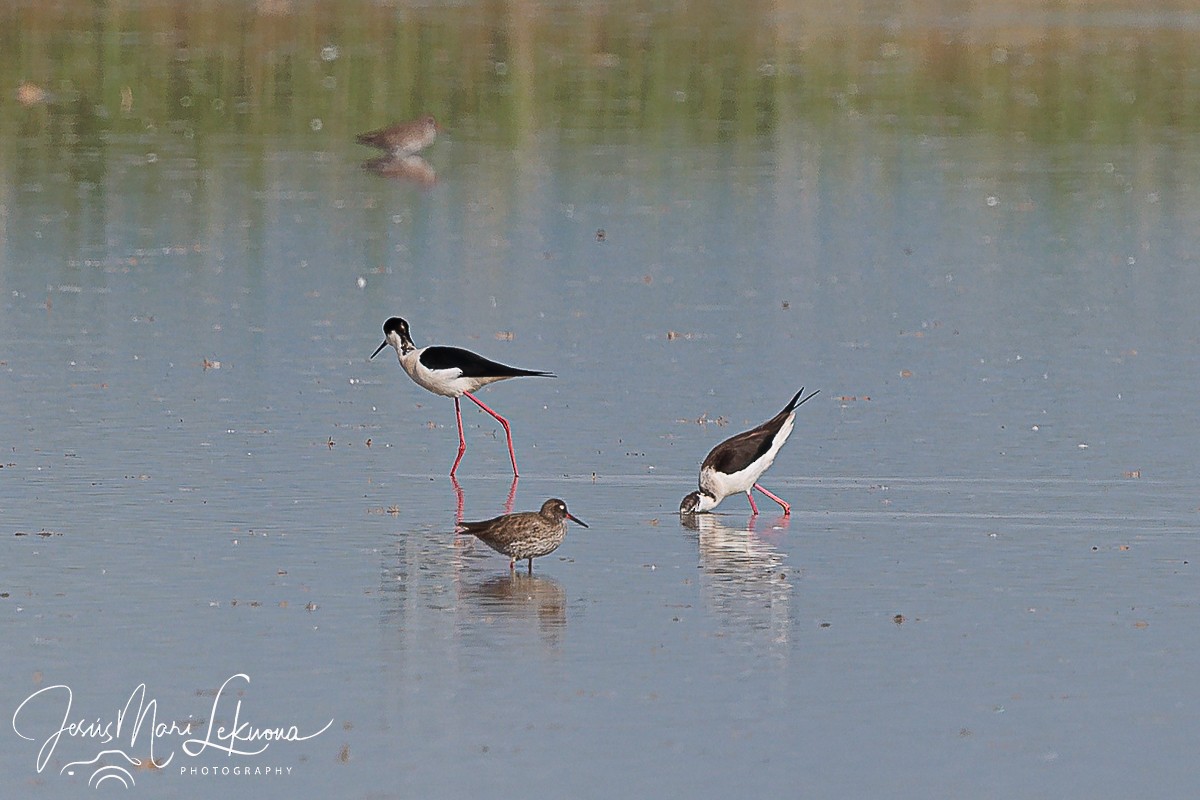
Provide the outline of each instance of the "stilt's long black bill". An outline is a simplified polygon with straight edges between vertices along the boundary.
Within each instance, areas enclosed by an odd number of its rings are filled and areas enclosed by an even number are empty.
[[[386,339],[377,349],[370,358],[372,359],[388,345],[388,343]]]

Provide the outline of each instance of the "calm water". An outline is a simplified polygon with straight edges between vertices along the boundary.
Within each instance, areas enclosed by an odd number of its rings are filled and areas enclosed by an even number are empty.
[[[447,132],[424,154],[437,182],[380,177],[359,167],[371,154],[345,134],[387,121],[374,109],[273,131],[114,130],[53,159],[54,107],[19,108],[22,130],[6,126],[0,245],[0,496],[3,774],[20,797],[85,797],[96,764],[59,772],[110,747],[147,759],[150,736],[105,743],[98,732],[144,683],[160,723],[242,724],[320,734],[251,755],[184,751],[178,734],[152,744],[164,770],[130,769],[138,792],[157,797],[767,796],[858,797],[1179,796],[1197,780],[1197,513],[1200,148],[1192,130],[1153,125],[1135,135],[1045,137],[853,109],[717,136],[548,119],[519,134],[442,116]],[[417,344],[451,343],[560,377],[500,383],[479,396],[511,420],[522,476],[514,491],[518,510],[560,495],[586,523],[528,576],[453,530],[459,497],[446,475],[457,445],[452,402],[420,391],[387,352],[369,362],[388,315],[408,318]],[[689,528],[675,512],[709,447],[773,415],[801,385],[822,392],[799,411],[796,432],[763,483],[794,505],[788,520],[764,497],[755,520],[737,497]],[[468,449],[459,473],[465,518],[500,514],[512,488],[502,429],[464,402]],[[98,725],[64,735],[37,771],[39,747],[65,720]],[[263,777],[186,772],[237,767],[292,771]],[[1168,17],[1144,36],[1173,37],[1189,18]]]

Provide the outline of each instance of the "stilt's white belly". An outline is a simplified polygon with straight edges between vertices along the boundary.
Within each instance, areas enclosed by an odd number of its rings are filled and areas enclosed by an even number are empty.
[[[462,370],[456,367],[432,370],[423,365],[419,359],[420,351],[414,351],[399,358],[401,365],[413,381],[430,392],[443,396],[457,398],[468,392],[474,392],[483,386],[504,379],[499,377],[462,377]]]

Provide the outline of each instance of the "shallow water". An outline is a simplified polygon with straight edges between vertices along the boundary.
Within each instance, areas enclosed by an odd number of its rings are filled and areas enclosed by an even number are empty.
[[[240,721],[323,733],[255,755],[186,754],[177,735],[154,743],[167,768],[130,771],[138,789],[163,797],[453,797],[500,792],[586,797],[803,793],[813,796],[1173,796],[1194,783],[1197,517],[1197,239],[1200,152],[1186,128],[1148,127],[1136,138],[1015,137],[1010,129],[960,130],[853,109],[717,138],[545,124],[525,134],[454,124],[424,156],[437,182],[387,178],[359,168],[370,154],[338,130],[118,134],[64,162],[40,157],[38,130],[9,131],[4,192],[0,516],[6,681],[0,703],[10,714],[36,690],[63,683],[74,692],[71,719],[110,720],[143,682],[161,721]],[[586,523],[527,575],[453,530],[461,496],[446,475],[456,450],[453,405],[412,385],[389,350],[368,361],[393,314],[408,318],[418,345],[447,342],[559,377],[503,382],[479,396],[511,421],[521,471],[513,506],[528,510],[557,495]],[[675,513],[709,447],[773,415],[801,385],[822,392],[798,412],[796,432],[762,483],[794,505],[789,519],[764,497],[753,520],[742,497],[687,525]],[[23,797],[86,795],[88,773],[59,771],[102,750],[99,736],[64,736],[39,773],[37,748],[61,720],[61,691],[32,702],[19,722],[36,740],[0,735],[0,763]],[[502,512],[513,487],[501,428],[464,402],[468,449],[460,470],[462,516],[477,520]],[[293,770],[262,778],[185,772],[235,766]],[[120,741],[139,759],[152,748],[124,730]]]

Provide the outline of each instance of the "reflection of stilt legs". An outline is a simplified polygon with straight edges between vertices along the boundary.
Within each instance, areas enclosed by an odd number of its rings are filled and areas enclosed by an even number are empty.
[[[456,526],[462,523],[464,517],[465,503],[465,492],[462,486],[453,474],[449,477],[456,495],[456,509],[455,518]],[[509,515],[513,511],[519,478],[514,476],[507,495],[504,505],[504,513]]]
[[[465,502],[465,495],[462,487],[452,473],[451,478],[452,485],[456,494],[456,514],[455,519],[456,525],[462,524]]]
[[[504,506],[504,514],[510,514],[513,510],[514,504],[518,481],[518,478],[515,474]]]
[[[780,516],[776,518],[771,522],[763,522],[761,517],[752,515],[746,526],[748,532],[757,534],[761,529],[764,534],[786,531],[790,526],[790,516]]]

